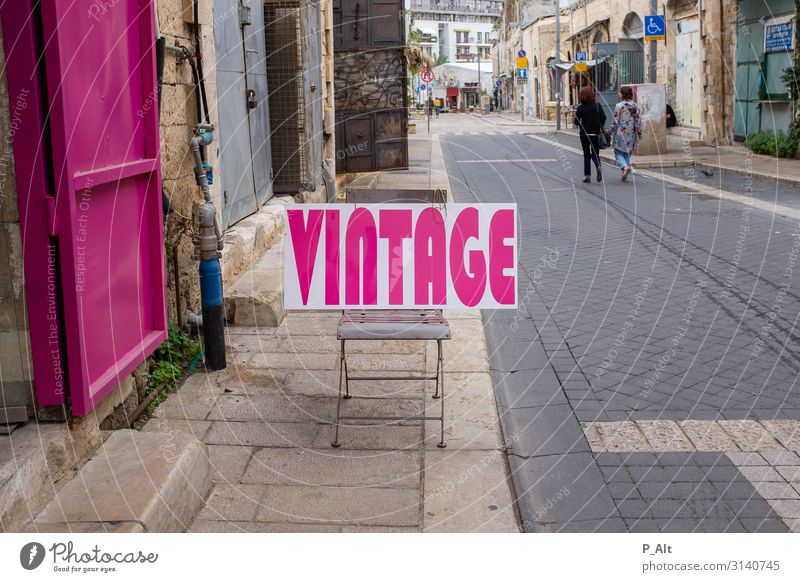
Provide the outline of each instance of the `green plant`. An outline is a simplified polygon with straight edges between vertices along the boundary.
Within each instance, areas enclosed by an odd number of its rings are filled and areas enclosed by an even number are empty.
[[[751,134],[746,137],[745,145],[755,153],[768,155],[785,158],[794,156],[797,149],[797,143],[792,136],[781,130],[776,132],[772,131],[767,131]]]
[[[449,60],[448,56],[442,53],[439,53],[435,61],[435,66],[439,66],[445,64],[449,62]]]
[[[169,323],[167,339],[156,350],[148,360],[150,364],[147,387],[144,394],[145,399],[156,389],[160,392],[147,407],[136,427],[141,427],[152,414],[160,403],[164,401],[170,392],[174,390],[178,383],[184,376],[188,367],[198,358],[202,351],[201,344],[186,334],[174,323]]]

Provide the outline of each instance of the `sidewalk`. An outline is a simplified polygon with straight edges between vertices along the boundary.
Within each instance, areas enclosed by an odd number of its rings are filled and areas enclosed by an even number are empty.
[[[420,532],[519,531],[499,425],[480,311],[447,313],[454,338],[445,344],[447,449],[437,449],[437,422],[408,421],[386,426],[342,426],[342,448],[330,448],[336,403],[339,345],[335,335],[339,313],[289,313],[278,327],[228,327],[229,369],[218,373],[197,372],[162,404],[144,431],[188,431],[206,444],[215,482],[208,500],[188,530],[197,532],[242,531],[269,532]],[[435,342],[373,341],[348,344],[352,371],[398,372],[434,368]],[[356,383],[354,393],[373,396],[344,401],[352,414],[415,415],[439,402],[432,399],[433,387],[417,382]],[[449,187],[437,135],[409,136],[410,171],[377,173],[364,178],[381,188]]]

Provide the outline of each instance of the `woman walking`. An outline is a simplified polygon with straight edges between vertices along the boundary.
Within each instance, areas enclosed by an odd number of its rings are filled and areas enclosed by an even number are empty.
[[[636,146],[637,140],[642,137],[640,115],[636,104],[633,100],[633,89],[627,85],[620,88],[620,101],[615,107],[613,113],[613,121],[610,128],[616,161],[622,172],[621,180],[626,181],[632,170],[631,163],[631,156]]]
[[[575,111],[574,124],[580,128],[580,139],[583,150],[584,162],[584,183],[591,183],[591,168],[593,162],[595,166],[598,182],[602,182],[602,169],[599,154],[599,135],[606,121],[606,116],[601,106],[597,103],[593,89],[589,86],[584,86],[579,93],[580,104]]]

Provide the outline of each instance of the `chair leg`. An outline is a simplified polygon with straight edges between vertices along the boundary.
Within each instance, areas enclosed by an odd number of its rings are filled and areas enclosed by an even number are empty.
[[[349,399],[352,397],[349,392],[349,371],[347,365],[345,345],[345,340],[341,340],[341,359],[344,370],[345,396],[344,394],[344,399]]]
[[[334,440],[332,441],[331,446],[338,449],[341,445],[339,440],[340,418],[340,412],[342,397],[343,374],[345,374],[345,363],[344,340],[342,340],[340,359],[340,372],[336,411],[335,430]]]
[[[434,400],[439,398],[440,382],[440,369],[442,358],[442,345],[441,340],[437,340],[437,363],[436,376],[435,393],[433,396]]]
[[[437,382],[438,382],[440,372],[441,376],[441,388],[440,433],[440,442],[436,445],[440,448],[444,448],[448,446],[444,438],[444,432],[445,428],[444,423],[445,399],[444,388],[445,390],[444,373],[445,369],[444,364],[442,345],[442,340],[438,340],[438,349]]]

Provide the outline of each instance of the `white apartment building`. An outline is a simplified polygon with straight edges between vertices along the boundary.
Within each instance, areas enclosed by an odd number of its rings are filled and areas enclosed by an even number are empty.
[[[407,4],[412,14],[412,26],[422,33],[421,45],[424,51],[436,60],[441,54],[446,57],[448,63],[467,62],[476,62],[479,56],[481,61],[491,61],[491,46],[497,36],[497,28],[504,4],[504,0],[409,0]]]

